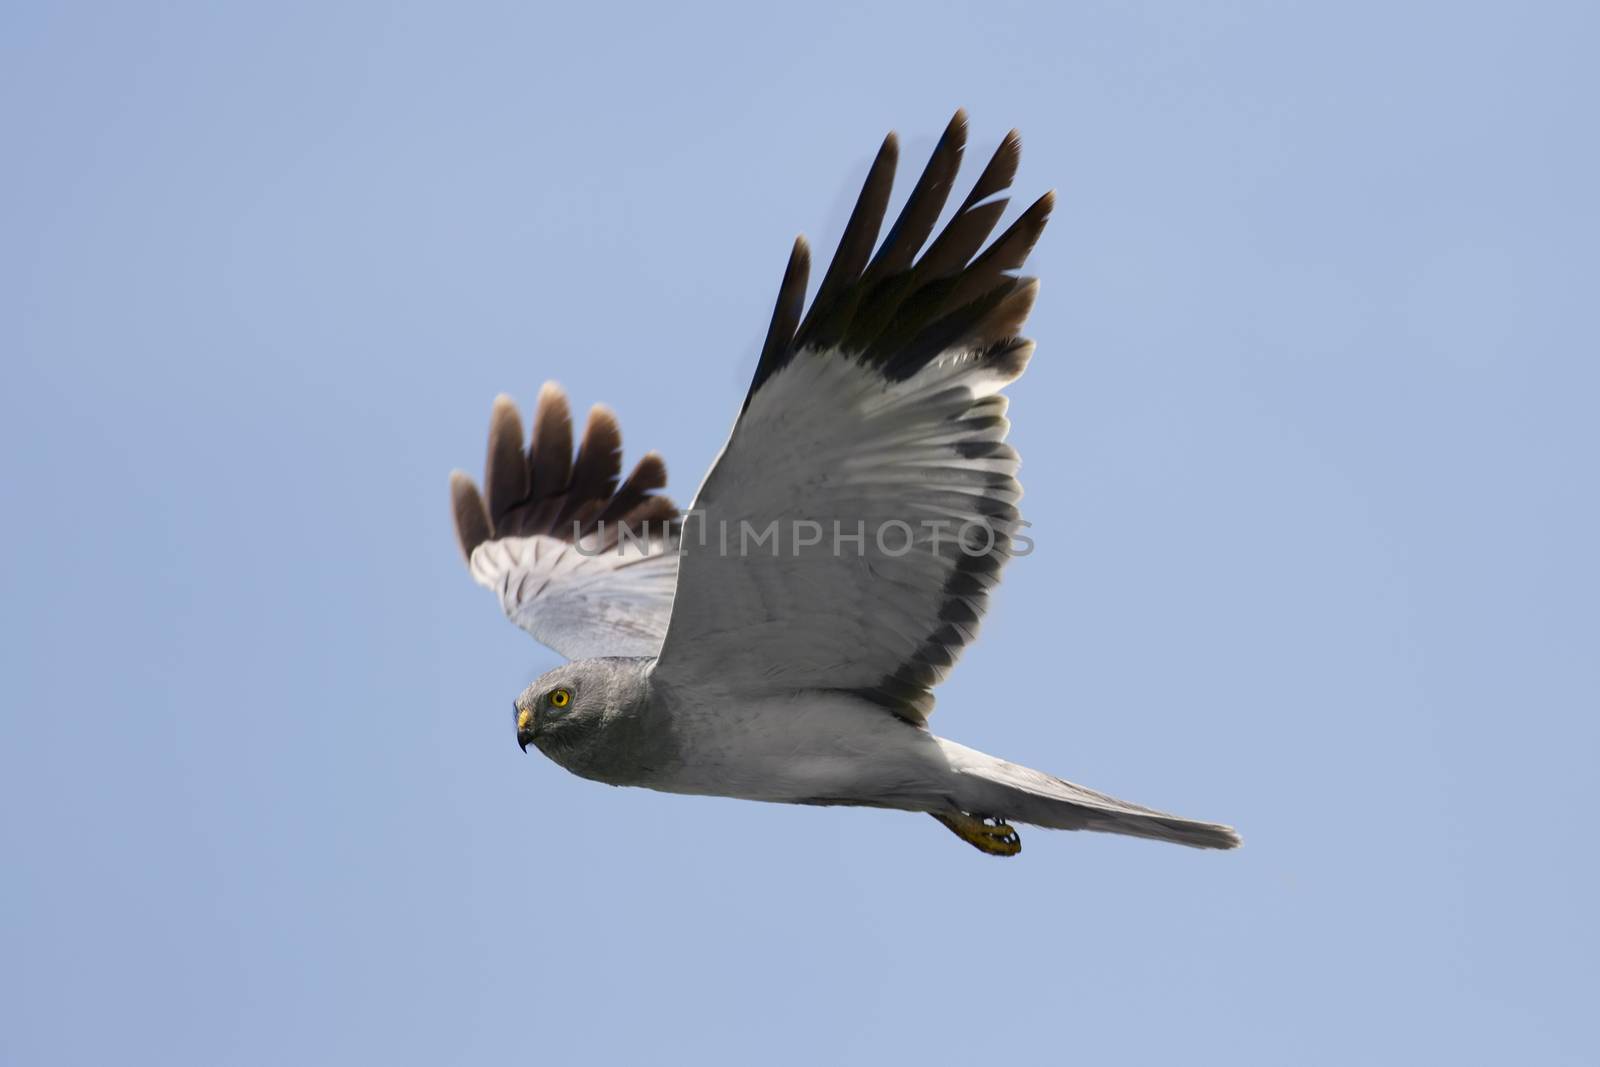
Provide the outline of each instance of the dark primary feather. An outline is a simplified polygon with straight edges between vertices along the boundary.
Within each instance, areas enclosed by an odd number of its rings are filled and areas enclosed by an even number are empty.
[[[791,342],[802,316],[809,273],[809,246],[805,237],[796,237],[780,288],[769,329],[757,367],[777,366],[786,359]],[[761,372],[758,368],[757,379],[761,379]]]
[[[1014,130],[1006,136],[954,216],[922,252],[951,191],[966,143],[967,121],[964,111],[956,111],[880,249],[873,253],[890,197],[898,151],[896,137],[890,133],[879,150],[809,311],[801,313],[810,253],[803,239],[796,242],[745,404],[802,348],[835,349],[880,369],[890,380],[904,380],[950,347],[987,348],[1014,340],[1032,302],[1033,280],[1015,277],[1047,222],[1054,200],[1048,193],[1033,204],[984,253],[978,254],[1005,210],[1007,199],[996,196],[1009,188],[1020,160],[1020,137]]]
[[[829,266],[820,284],[811,309],[798,330],[798,336],[810,338],[821,348],[835,342],[834,332],[848,323],[850,307],[860,298],[860,278],[876,243],[891,192],[898,155],[898,140],[892,132],[886,136],[876,157]]]
[[[592,409],[575,459],[573,453],[573,428],[567,397],[553,381],[541,389],[531,443],[524,447],[522,421],[512,400],[498,396],[492,408],[484,483],[486,500],[468,475],[458,471],[451,475],[452,504],[458,541],[469,562],[476,546],[494,538],[543,535],[571,541],[603,530],[602,547],[614,547],[624,527],[637,535],[671,535],[676,528],[676,509],[671,500],[658,492],[666,485],[666,467],[658,453],[647,453],[619,488],[622,440],[616,416],[601,405]]]
[[[536,423],[528,457],[532,480],[531,493],[535,500],[548,500],[563,492],[571,477],[573,445],[572,423],[565,393],[555,382],[547,382],[541,389],[536,406]]]
[[[947,200],[960,164],[967,137],[967,118],[964,111],[958,110],[947,126],[900,214],[863,277],[869,282],[906,270],[931,233]]]

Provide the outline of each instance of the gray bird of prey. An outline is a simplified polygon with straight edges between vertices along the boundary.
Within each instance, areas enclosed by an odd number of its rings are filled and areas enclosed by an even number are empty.
[[[958,110],[881,244],[898,151],[892,132],[875,158],[831,262],[807,308],[808,244],[796,239],[746,400],[687,514],[664,497],[665,463],[649,452],[619,485],[621,436],[615,416],[595,406],[574,456],[572,419],[561,388],[545,385],[528,445],[516,406],[503,395],[493,404],[483,493],[459,470],[450,479],[456,530],[474,580],[496,592],[507,617],[570,661],[539,678],[515,700],[516,736],[576,775],[614,785],[793,804],[865,806],[927,813],[985,854],[1008,856],[1021,851],[1013,821],[1057,829],[1104,831],[1213,849],[1238,845],[1233,829],[1141,807],[935,736],[927,727],[934,689],[974,637],[991,589],[1012,552],[1020,489],[1002,389],[1021,375],[1035,347],[1020,335],[1038,284],[1017,274],[1047,221],[1054,197],[1046,193],[985,247],[1004,210],[1021,151],[1016,131],[1006,137],[948,223],[934,236],[964,152],[967,123]]]

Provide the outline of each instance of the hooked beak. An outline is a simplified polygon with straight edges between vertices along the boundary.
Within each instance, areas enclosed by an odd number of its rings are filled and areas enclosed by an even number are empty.
[[[537,731],[536,715],[532,709],[525,709],[518,712],[516,721],[517,729],[517,740],[520,748],[525,753],[528,745]]]

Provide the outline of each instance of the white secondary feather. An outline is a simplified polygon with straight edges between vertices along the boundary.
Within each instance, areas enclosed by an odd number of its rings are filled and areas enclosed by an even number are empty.
[[[578,544],[546,535],[503,538],[482,543],[471,552],[470,571],[476,582],[495,592],[508,619],[568,659],[602,656],[655,656],[666,632],[678,569],[678,557],[671,544],[656,538],[649,543],[625,538],[617,547],[600,550],[592,538]]]
[[[948,352],[900,383],[840,352],[801,351],[756,392],[698,494],[685,526],[678,589],[656,675],[672,683],[714,676],[724,685],[755,691],[814,689],[872,690],[916,658],[950,623],[951,579],[967,554],[987,550],[997,566],[1008,550],[1007,520],[1020,494],[1015,453],[1001,445],[1008,427],[998,390],[1020,372],[1030,346],[1020,342],[1002,360],[964,350]],[[962,632],[948,644],[950,655],[970,638],[982,595],[960,598],[969,610],[953,613]],[[772,540],[757,540],[776,523]],[[965,527],[969,546],[957,542]]]

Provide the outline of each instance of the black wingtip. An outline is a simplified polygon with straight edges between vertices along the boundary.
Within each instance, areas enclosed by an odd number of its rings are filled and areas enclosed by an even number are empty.
[[[506,393],[495,397],[491,413],[485,476],[485,489],[490,517],[495,520],[528,494],[527,471],[523,445],[523,428],[519,412],[513,400]]]
[[[473,480],[464,471],[456,470],[451,473],[450,484],[453,517],[458,544],[466,561],[470,564],[473,549],[493,537],[488,511]]]
[[[879,250],[860,279],[860,284],[869,285],[886,276],[905,271],[930,235],[947,200],[960,166],[966,143],[967,125],[965,112],[959,109],[936,144],[922,173]]]
[[[805,293],[809,277],[810,253],[809,243],[802,234],[795,239],[785,271],[750,391],[745,402],[781,363],[792,344],[804,310]]]
[[[884,139],[869,171],[840,241],[820,284],[810,310],[796,332],[795,343],[802,346],[808,344],[825,345],[833,340],[831,326],[836,325],[848,310],[839,306],[841,297],[867,266],[879,235],[891,192],[898,159],[898,137],[892,130]]]
[[[528,458],[530,476],[529,497],[546,498],[562,491],[570,480],[573,448],[573,428],[569,403],[565,392],[557,382],[549,381],[542,387],[536,403],[535,423]]]
[[[809,310],[801,311],[808,256],[801,241],[792,253],[746,403],[800,348],[839,348],[880,367],[892,380],[908,377],[950,345],[987,346],[1007,339],[1011,330],[1020,329],[1031,305],[1033,284],[1015,277],[1042,232],[1056,201],[1048,192],[1028,207],[1002,235],[984,248],[1009,203],[1007,195],[1020,163],[1021,136],[1014,128],[1002,139],[948,225],[928,242],[953,186],[966,143],[968,120],[966,110],[957,108],[877,254],[872,252],[886,211],[898,155],[898,137],[886,135]]]
[[[645,521],[669,523],[677,512],[669,499],[656,493],[666,484],[666,467],[657,453],[647,453],[620,489],[622,439],[620,424],[613,410],[597,404],[590,411],[575,457],[573,449],[573,424],[566,392],[555,382],[546,382],[539,395],[531,444],[524,450],[521,417],[513,401],[506,395],[497,396],[492,409],[483,496],[468,475],[458,471],[451,475],[452,507],[458,541],[468,562],[475,547],[495,537],[543,535],[569,540],[591,533],[602,516],[613,524],[606,536],[617,537],[616,527]]]

